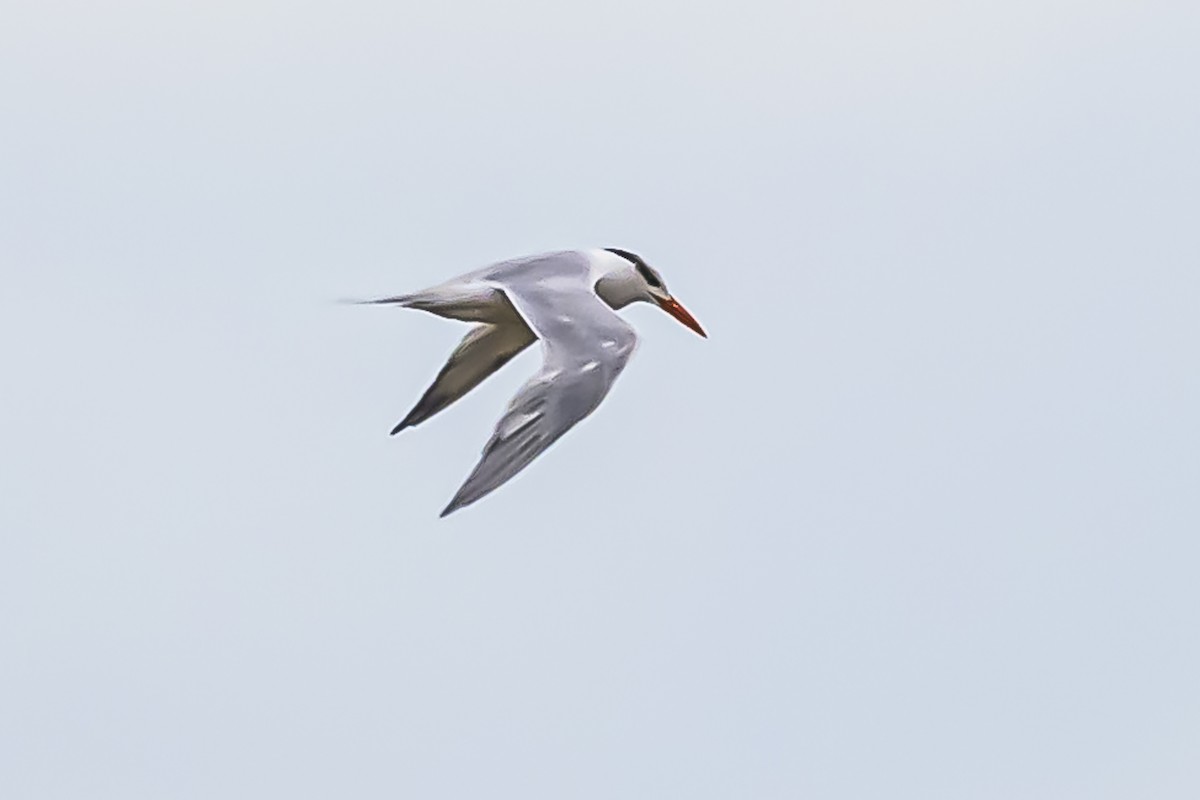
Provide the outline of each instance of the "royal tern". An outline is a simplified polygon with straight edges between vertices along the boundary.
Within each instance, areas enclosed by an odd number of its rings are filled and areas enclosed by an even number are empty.
[[[635,302],[652,302],[704,338],[706,334],[691,314],[670,295],[660,275],[637,255],[619,248],[546,253],[500,262],[415,293],[365,302],[420,309],[448,318],[478,323],[463,339],[423,396],[391,433],[417,425],[455,402],[537,339],[542,341],[544,358],[541,369],[517,391],[484,448],[480,461],[442,512],[443,517],[482,498],[521,471],[566,432],[597,408],[630,358],[637,341],[636,332],[613,311]]]

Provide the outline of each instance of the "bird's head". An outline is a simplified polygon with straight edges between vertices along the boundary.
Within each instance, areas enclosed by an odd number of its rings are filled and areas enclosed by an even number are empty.
[[[669,292],[660,274],[646,263],[641,257],[631,252],[616,248],[607,248],[603,251],[611,264],[611,269],[605,271],[596,284],[597,293],[612,307],[619,308],[632,302],[649,302],[657,305],[680,322],[701,336],[707,338],[707,334],[695,319]]]

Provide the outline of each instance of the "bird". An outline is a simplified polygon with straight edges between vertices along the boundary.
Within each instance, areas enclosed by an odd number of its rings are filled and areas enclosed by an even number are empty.
[[[416,404],[392,430],[392,435],[424,422],[457,401],[538,339],[544,352],[541,368],[516,392],[483,449],[479,461],[439,516],[444,517],[477,501],[507,482],[599,406],[635,350],[638,334],[615,311],[635,302],[653,303],[703,338],[708,336],[693,316],[671,295],[660,274],[641,257],[625,249],[607,248],[549,252],[500,261],[418,292],[363,301],[368,304],[410,308],[474,324]]]

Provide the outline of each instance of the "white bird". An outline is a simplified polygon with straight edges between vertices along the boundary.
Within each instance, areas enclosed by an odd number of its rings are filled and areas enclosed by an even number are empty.
[[[624,250],[612,248],[547,253],[500,262],[416,293],[366,301],[419,309],[449,318],[478,323],[463,339],[423,396],[391,433],[419,424],[453,403],[539,338],[543,345],[544,360],[541,369],[516,393],[483,450],[480,461],[440,515],[445,516],[485,496],[521,471],[560,437],[598,407],[629,360],[637,342],[636,332],[613,311],[636,301],[652,302],[704,338],[706,334],[689,312],[670,295],[659,274],[640,257]]]

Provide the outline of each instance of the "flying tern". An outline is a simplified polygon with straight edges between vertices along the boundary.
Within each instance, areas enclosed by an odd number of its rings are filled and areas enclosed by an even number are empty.
[[[484,448],[480,460],[442,513],[443,517],[482,498],[516,475],[565,433],[597,408],[627,363],[637,344],[636,331],[613,311],[635,302],[652,302],[702,337],[708,336],[690,313],[669,292],[659,274],[636,254],[616,248],[552,252],[499,262],[416,293],[376,299],[365,302],[413,308],[478,325],[468,332],[422,397],[391,433],[420,424],[455,402],[536,340],[541,340],[544,360],[540,370],[517,391]]]

